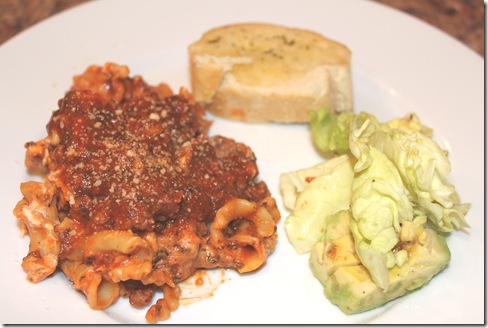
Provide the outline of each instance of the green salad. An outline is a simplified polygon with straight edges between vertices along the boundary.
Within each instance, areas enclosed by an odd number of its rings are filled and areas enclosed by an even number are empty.
[[[451,257],[445,238],[452,231],[470,227],[465,219],[470,204],[461,203],[455,187],[446,179],[452,168],[447,153],[432,138],[432,129],[423,125],[415,114],[381,123],[372,114],[347,112],[337,113],[325,109],[312,113],[310,128],[314,142],[318,149],[334,157],[315,166],[280,175],[280,186],[285,205],[291,212],[284,222],[287,236],[297,253],[310,253],[310,266],[314,275],[324,286],[325,295],[345,313],[357,313],[377,307],[424,285],[435,275],[446,267]]]

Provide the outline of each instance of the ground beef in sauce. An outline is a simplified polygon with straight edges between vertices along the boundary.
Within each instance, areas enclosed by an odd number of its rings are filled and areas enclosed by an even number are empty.
[[[122,282],[123,296],[127,296],[135,306],[143,306],[151,301],[153,287],[176,283],[188,277],[198,268],[226,267],[239,269],[242,264],[222,248],[211,244],[209,228],[218,210],[230,199],[244,199],[268,209],[276,224],[280,215],[265,183],[257,180],[258,170],[254,153],[248,146],[222,136],[209,136],[208,132],[211,124],[205,117],[204,109],[193,102],[190,94],[183,89],[176,95],[164,84],[155,87],[149,86],[140,76],[130,77],[127,67],[113,64],[89,67],[84,74],[75,77],[73,86],[60,101],[47,126],[48,137],[39,141],[27,143],[26,166],[43,173],[46,183],[55,185],[58,191],[58,209],[60,221],[68,217],[74,222],[70,228],[58,234],[62,244],[58,260],[72,258],[77,249],[82,249],[87,237],[103,230],[129,231],[142,236],[154,232],[157,251],[152,261],[153,283],[145,284],[132,280]],[[106,254],[102,257],[83,258],[84,262],[98,267],[99,272],[107,272],[117,261],[117,254]],[[246,232],[264,246],[267,255],[272,252],[276,243],[277,233],[261,238],[252,224],[245,224]],[[223,235],[230,236],[239,228],[235,222]],[[231,243],[226,248],[237,247]]]

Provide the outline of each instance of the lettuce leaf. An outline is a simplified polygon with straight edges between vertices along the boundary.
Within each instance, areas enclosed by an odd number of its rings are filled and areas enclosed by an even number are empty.
[[[451,165],[446,152],[432,139],[425,134],[425,130],[421,126],[416,130],[403,130],[399,128],[394,128],[386,132],[385,128],[379,128],[376,122],[367,120],[363,122],[355,120],[351,121],[350,150],[359,161],[354,170],[359,171],[371,161],[369,147],[373,147],[383,153],[395,166],[402,179],[404,185],[410,194],[410,200],[417,211],[426,215],[439,231],[448,232],[454,230],[469,227],[465,219],[469,205],[462,204],[453,184],[448,181],[447,177],[451,171]]]
[[[351,112],[342,112],[340,115],[327,109],[323,109],[311,112],[310,128],[313,136],[315,145],[323,152],[334,152],[339,154],[343,154],[349,151],[348,143],[349,133],[349,126],[352,119],[354,118],[355,114]]]
[[[294,209],[284,222],[285,230],[289,240],[298,253],[305,253],[310,251],[313,245],[323,239],[327,218],[339,211],[348,209],[350,205],[353,174],[353,158],[348,155],[342,155],[320,165],[294,172],[283,173],[280,177],[280,188],[286,203]]]
[[[413,207],[409,199],[409,192],[404,186],[401,178],[395,166],[382,152],[368,145],[368,165],[366,166],[358,160],[355,169],[355,176],[353,183],[353,189],[351,201],[352,216],[355,222],[350,222],[356,247],[356,251],[363,264],[369,271],[374,282],[384,290],[388,290],[389,284],[389,268],[396,264],[393,249],[400,240],[401,225],[405,221],[412,221],[414,213]],[[360,167],[361,171],[356,171],[356,167]],[[354,145],[354,139],[351,144]]]
[[[409,261],[409,253],[397,245],[423,239],[427,222],[438,231],[445,232],[470,227],[464,218],[471,205],[461,202],[454,186],[447,178],[451,171],[451,165],[447,153],[432,138],[433,130],[422,124],[417,116],[411,113],[403,117],[380,123],[374,115],[363,112],[357,114],[350,112],[337,113],[324,109],[312,114],[310,128],[315,145],[321,152],[332,152],[349,156],[352,167],[345,176],[345,183],[352,183],[349,190],[344,183],[337,194],[325,193],[322,189],[331,182],[317,178],[323,185],[296,185],[292,215],[285,221],[287,233],[294,246],[304,252],[326,235],[327,222],[342,209],[351,211],[349,226],[353,236],[356,253],[377,286],[387,291],[389,287],[389,272],[394,266],[401,267]],[[342,205],[336,209],[331,204],[336,203],[339,198]],[[305,239],[307,247],[302,247]],[[337,179],[333,184],[340,184]]]

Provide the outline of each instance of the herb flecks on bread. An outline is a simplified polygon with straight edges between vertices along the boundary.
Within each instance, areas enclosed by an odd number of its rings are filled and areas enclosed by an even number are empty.
[[[207,32],[197,41],[189,46],[190,69],[192,92],[196,101],[202,103],[214,114],[225,118],[253,122],[305,123],[309,121],[309,112],[326,107],[335,111],[349,111],[353,109],[352,85],[350,67],[351,52],[346,46],[312,31],[268,24],[249,23],[229,25],[216,28]]]

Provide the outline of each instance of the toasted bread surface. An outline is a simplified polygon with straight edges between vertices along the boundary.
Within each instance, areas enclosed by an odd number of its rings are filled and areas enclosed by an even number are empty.
[[[269,24],[248,23],[222,26],[208,31],[197,41],[189,46],[190,69],[192,92],[196,101],[204,103],[209,110],[215,114],[227,118],[248,121],[271,121],[288,123],[309,121],[309,111],[327,107],[337,111],[352,110],[352,89],[350,71],[350,50],[344,45],[311,31]]]

